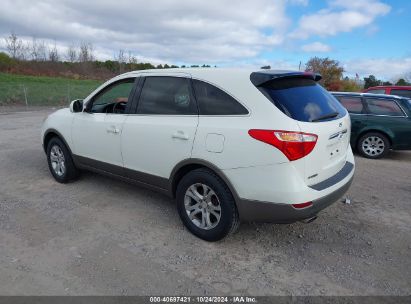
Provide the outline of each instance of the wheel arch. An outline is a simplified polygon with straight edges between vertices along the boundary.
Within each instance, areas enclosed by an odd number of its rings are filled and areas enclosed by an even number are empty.
[[[47,152],[47,148],[48,144],[53,137],[57,137],[61,140],[63,141],[70,153],[71,155],[72,153],[70,147],[65,139],[57,130],[53,129],[49,129],[44,133],[43,142],[43,149],[45,153]]]
[[[362,130],[358,135],[356,140],[355,147],[357,147],[361,138],[366,134],[369,133],[379,133],[383,135],[388,139],[390,145],[390,149],[393,144],[393,137],[390,131],[376,128],[374,128],[370,129]]]
[[[238,205],[239,197],[235,189],[229,180],[223,172],[218,167],[207,161],[200,159],[186,159],[177,164],[172,171],[170,178],[170,194],[174,199],[176,195],[177,186],[180,180],[189,172],[196,169],[203,168],[210,170],[223,180],[229,189],[233,196],[238,210]]]

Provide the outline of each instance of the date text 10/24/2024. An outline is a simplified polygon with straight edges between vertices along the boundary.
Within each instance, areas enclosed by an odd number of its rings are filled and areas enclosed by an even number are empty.
[[[195,297],[189,296],[154,296],[150,298],[150,303],[257,303],[256,297],[231,296],[233,297],[220,296],[222,297],[214,296],[193,296]]]

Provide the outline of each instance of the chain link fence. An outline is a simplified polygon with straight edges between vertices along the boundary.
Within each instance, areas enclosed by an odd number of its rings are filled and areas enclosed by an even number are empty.
[[[98,85],[97,83],[60,83],[56,84],[40,83],[17,83],[13,84],[0,82],[0,106],[11,105],[40,106],[61,106],[68,105],[73,99],[82,99],[89,95]]]

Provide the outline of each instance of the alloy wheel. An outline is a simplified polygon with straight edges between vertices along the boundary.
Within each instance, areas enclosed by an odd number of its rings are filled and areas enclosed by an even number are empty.
[[[382,138],[381,138],[377,136],[370,136],[366,138],[365,138],[362,143],[362,149],[365,154],[371,157],[375,157],[380,155],[384,152],[385,148],[385,144]]]
[[[215,228],[219,224],[221,217],[221,208],[220,201],[217,195],[213,189],[207,185],[201,183],[197,183],[190,186],[186,191],[184,198],[184,204],[187,215],[193,224],[200,228],[205,230],[209,230]]]
[[[59,176],[63,176],[66,172],[65,159],[62,149],[57,145],[55,145],[51,148],[50,153],[50,162],[54,172]]]

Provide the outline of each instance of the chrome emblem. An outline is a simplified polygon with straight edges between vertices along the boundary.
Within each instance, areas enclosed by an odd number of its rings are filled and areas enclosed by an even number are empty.
[[[339,127],[342,127],[343,125],[341,121],[339,124]]]

